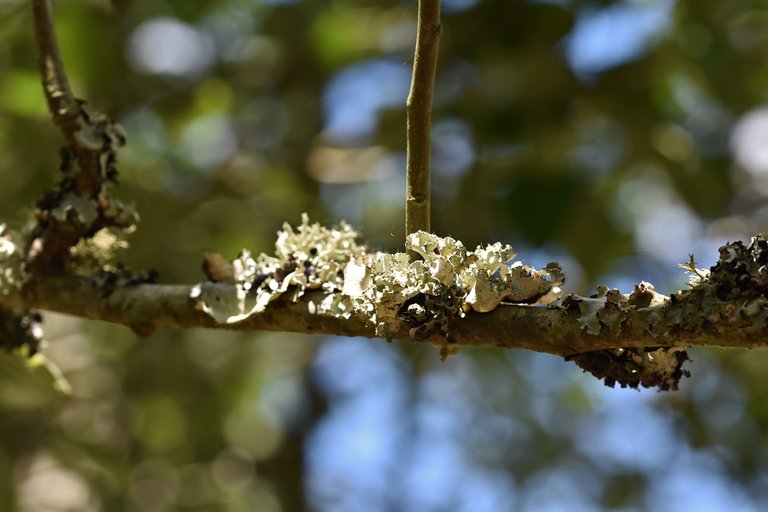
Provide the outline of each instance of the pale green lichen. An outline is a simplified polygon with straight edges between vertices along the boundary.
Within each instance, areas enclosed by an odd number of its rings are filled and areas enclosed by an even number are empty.
[[[628,318],[640,320],[642,324],[653,325],[659,320],[663,312],[658,306],[667,302],[670,297],[657,293],[650,283],[642,282],[635,286],[635,290],[630,294],[625,294],[616,289],[610,289],[603,285],[598,285],[596,293],[588,297],[569,295],[562,301],[561,305],[564,309],[572,311],[576,310],[579,314],[577,319],[582,328],[589,333],[595,335],[608,333],[614,335],[619,335]]]
[[[26,309],[18,310],[13,310],[0,307],[0,349],[17,352],[27,358],[34,356],[41,346],[43,333],[40,314],[35,311]],[[20,293],[24,280],[24,258],[20,236],[15,232],[7,229],[5,225],[0,224],[0,296],[5,297]],[[36,359],[43,361],[42,355]]]
[[[739,241],[727,244],[721,247],[719,261],[708,271],[693,268],[703,276],[689,289],[672,294],[664,319],[669,332],[698,332],[703,331],[732,336],[737,332],[740,337],[747,338],[751,335],[763,332],[768,321],[768,240],[763,234],[752,237],[749,245]]]
[[[77,119],[77,128],[73,134],[75,140],[78,145],[87,150],[93,152],[97,152],[113,148],[120,148],[125,146],[127,138],[124,128],[120,124],[116,123],[103,113],[90,110],[84,102],[80,102],[80,115]]]
[[[601,347],[607,338],[645,340],[642,346],[588,351],[568,357],[610,385],[640,386],[676,389],[681,378],[689,374],[681,367],[689,359],[684,348],[671,343],[678,335],[716,332],[723,335],[739,331],[740,335],[763,332],[768,322],[768,240],[756,236],[748,246],[738,242],[723,246],[719,263],[709,271],[697,268],[692,258],[684,267],[691,276],[691,288],[668,297],[656,292],[651,284],[642,282],[629,294],[602,286],[590,297],[570,295],[558,302],[563,273],[556,263],[540,271],[514,260],[516,255],[510,246],[498,243],[467,250],[460,241],[419,231],[407,237],[404,253],[368,252],[356,242],[356,233],[347,225],[329,229],[311,223],[304,217],[296,230],[286,225],[279,235],[275,255],[252,257],[246,250],[230,265],[209,257],[209,276],[232,276],[235,286],[197,286],[192,295],[203,309],[219,322],[237,322],[266,309],[275,299],[295,300],[312,288],[326,292],[307,304],[311,314],[353,318],[370,323],[378,336],[393,337],[407,330],[412,339],[437,339],[446,355],[455,351],[456,345],[451,343],[453,325],[467,314],[490,312],[504,302],[527,305],[548,304],[572,316],[585,332],[602,338]]]
[[[738,241],[721,246],[719,261],[709,270],[697,268],[693,256],[684,264],[680,265],[689,275],[689,288],[673,294],[669,297],[656,293],[650,284],[641,282],[630,296],[603,286],[591,297],[568,296],[558,305],[569,313],[578,314],[577,319],[583,330],[594,335],[622,336],[628,334],[652,340],[657,337],[660,347],[642,347],[626,349],[602,350],[569,356],[583,368],[606,381],[610,386],[617,382],[624,386],[657,386],[661,389],[676,389],[679,379],[689,374],[681,368],[688,358],[684,348],[671,345],[671,340],[681,337],[700,336],[724,336],[748,339],[751,335],[760,336],[768,323],[768,240],[764,235],[757,235],[747,244]]]
[[[617,335],[626,330],[643,331],[660,338],[672,336],[679,333],[716,332],[725,336],[738,331],[741,336],[762,331],[768,322],[768,241],[764,235],[757,235],[747,244],[736,242],[727,244],[720,248],[720,260],[709,270],[697,268],[692,256],[688,263],[680,265],[689,275],[689,288],[667,296],[657,293],[649,283],[640,283],[632,294],[627,295],[600,285],[596,294],[589,297],[569,295],[559,305],[567,311],[578,314],[578,320],[584,330],[594,335],[605,334]]]
[[[63,195],[55,208],[51,210],[51,216],[56,220],[60,222],[65,222],[71,219],[83,226],[89,226],[98,218],[99,212],[97,203],[93,198],[82,196],[73,192],[68,192]]]
[[[126,236],[133,230],[114,228],[99,229],[93,236],[81,239],[75,246],[70,249],[70,254],[66,261],[67,270],[72,274],[87,277],[100,272],[114,272],[118,270],[115,264],[116,254],[129,248]]]
[[[656,329],[663,329],[665,310],[670,298],[656,292],[650,283],[642,282],[628,295],[604,286],[598,286],[597,293],[589,297],[570,295],[562,301],[561,306],[567,311],[576,311],[582,329],[593,335],[606,335],[620,337],[624,330],[639,329],[651,334]],[[565,359],[575,361],[582,369],[603,380],[611,388],[617,383],[622,387],[657,387],[661,390],[677,390],[680,378],[690,374],[681,367],[689,359],[684,347],[634,347],[600,350],[571,355]]]
[[[301,224],[295,230],[288,225],[279,233],[274,256],[261,255],[254,259],[246,250],[232,262],[236,286],[230,291],[218,288],[195,286],[192,295],[204,310],[220,323],[237,322],[264,311],[271,302],[282,296],[295,300],[309,290],[320,289],[326,292],[324,298],[309,303],[310,313],[345,318],[354,317],[372,323],[378,335],[386,337],[399,331],[402,326],[408,327],[414,339],[425,337],[437,329],[450,339],[450,323],[470,311],[489,312],[502,303],[546,304],[558,298],[563,277],[560,267],[554,263],[540,271],[513,260],[515,253],[510,246],[498,243],[468,251],[460,241],[423,232],[411,234],[406,241],[406,252],[391,254],[378,252],[370,253],[356,242],[357,233],[345,223],[330,229],[311,223],[304,215]],[[412,259],[408,253],[418,254],[421,259]]]
[[[565,359],[575,361],[583,370],[591,373],[610,387],[614,387],[618,383],[622,388],[655,387],[663,391],[678,389],[680,378],[691,376],[689,372],[682,369],[683,364],[689,359],[685,349],[680,347],[653,347],[649,348],[612,349],[596,351],[570,356]]]
[[[245,319],[254,314],[263,312],[270,303],[288,292],[293,300],[297,299],[307,291],[321,289],[331,292],[340,291],[343,287],[343,270],[349,259],[362,256],[366,249],[356,243],[357,234],[346,222],[330,229],[316,223],[310,224],[308,217],[303,215],[301,224],[295,229],[286,223],[278,234],[274,255],[261,254],[255,258],[246,249],[232,262],[235,286],[231,292],[220,289],[204,289],[199,286],[193,288],[192,297],[198,299],[202,309],[220,323],[234,323]]]
[[[700,284],[709,277],[710,271],[707,269],[696,267],[696,263],[693,254],[689,254],[689,262],[682,264],[678,264],[678,267],[684,270],[688,275],[688,283],[691,288]]]
[[[355,315],[369,320],[375,325],[377,334],[384,336],[396,332],[403,322],[410,326],[414,337],[426,336],[437,327],[448,335],[449,324],[453,319],[462,317],[470,310],[483,313],[491,311],[502,302],[531,304],[552,302],[558,296],[563,277],[559,267],[554,265],[547,270],[538,270],[511,260],[517,255],[510,246],[498,243],[468,251],[460,241],[424,232],[418,232],[406,237],[406,251],[418,254],[423,259],[411,260],[407,253],[377,253],[368,255],[363,259],[350,261],[345,270],[345,288],[332,306],[344,305],[343,310],[333,310],[334,314]]]
[[[16,233],[9,231],[4,224],[0,224],[0,295],[5,296],[16,292],[22,284],[24,259],[19,238]]]

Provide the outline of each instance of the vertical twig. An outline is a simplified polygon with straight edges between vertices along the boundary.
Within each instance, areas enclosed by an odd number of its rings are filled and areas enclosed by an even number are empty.
[[[37,59],[46,101],[52,118],[67,141],[62,151],[59,178],[55,186],[40,197],[35,212],[36,223],[29,233],[26,248],[26,261],[29,274],[57,271],[63,267],[73,247],[81,240],[92,236],[104,227],[129,228],[136,224],[137,214],[130,208],[109,196],[109,187],[116,182],[117,172],[115,165],[117,149],[125,144],[125,136],[121,127],[110,120],[106,115],[87,109],[84,101],[76,99],[72,93],[59,51],[50,0],[30,0],[37,51]]]
[[[440,20],[440,0],[418,0],[418,21],[413,73],[410,91],[407,102],[407,163],[406,206],[406,235],[421,230],[430,232],[430,162],[431,146],[430,137],[432,102],[439,43],[442,28]]]
[[[39,70],[49,111],[54,121],[68,139],[72,131],[70,124],[78,117],[77,104],[69,85],[68,79],[63,66],[57,42],[51,7],[49,0],[31,0],[35,36],[37,48],[37,58]]]

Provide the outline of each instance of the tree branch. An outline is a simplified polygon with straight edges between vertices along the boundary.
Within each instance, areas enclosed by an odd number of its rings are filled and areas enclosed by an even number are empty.
[[[557,263],[538,271],[513,259],[512,247],[494,244],[468,252],[459,241],[421,232],[408,237],[406,249],[421,256],[411,260],[407,254],[370,253],[355,242],[356,233],[346,224],[330,229],[309,222],[306,216],[296,230],[287,224],[278,236],[275,256],[260,255],[254,259],[246,250],[230,263],[220,257],[206,256],[208,279],[225,279],[190,286],[139,284],[128,274],[103,270],[82,277],[70,274],[36,276],[19,280],[18,257],[12,238],[6,237],[0,251],[0,267],[8,282],[0,282],[0,307],[17,311],[36,308],[126,325],[142,336],[161,328],[208,328],[287,331],[385,338],[437,345],[445,357],[463,346],[521,348],[564,356],[610,384],[676,389],[687,357],[684,346],[697,345],[749,348],[768,347],[768,273],[763,262],[768,261],[768,239],[758,234],[748,245],[737,241],[720,248],[720,261],[709,271],[695,267],[693,259],[684,267],[693,280],[690,288],[667,297],[656,292],[649,283],[639,283],[629,295],[602,286],[590,297],[571,295],[559,299],[563,276]]]
[[[433,90],[434,86],[439,42],[442,29],[440,18],[440,0],[418,0],[418,24],[413,73],[410,91],[407,101],[407,169],[406,202],[406,236],[419,230],[430,232],[430,157],[431,145],[430,134]]]
[[[202,328],[246,331],[261,330],[296,332],[378,338],[374,325],[364,319],[338,317],[310,312],[310,304],[320,302],[326,295],[321,291],[310,291],[295,302],[281,299],[274,302],[262,313],[257,313],[238,323],[218,323],[201,309],[192,295],[192,285],[139,284],[111,289],[90,278],[65,275],[53,276],[28,284],[23,291],[0,297],[0,304],[8,309],[34,308],[127,326],[143,336],[162,328]],[[592,335],[580,320],[580,316],[566,307],[536,307],[525,305],[502,304],[489,313],[471,312],[450,326],[451,340],[437,331],[422,339],[414,339],[405,321],[399,330],[391,334],[391,339],[442,346],[447,343],[468,347],[492,347],[524,349],[564,356],[609,349],[667,346],[711,346],[741,348],[768,348],[768,324],[757,328],[741,319],[722,319],[723,324],[702,329],[679,328],[668,334],[654,335],[647,322],[641,322],[633,315],[619,330],[606,329]],[[679,310],[664,302],[650,307],[645,313],[649,318],[672,319]],[[232,293],[234,283],[203,283],[204,291]]]
[[[31,0],[35,36],[37,48],[37,56],[38,66],[48,107],[54,121],[66,136],[74,130],[72,124],[78,116],[77,103],[70,88],[68,79],[64,69],[57,42],[51,7],[49,0]]]
[[[38,272],[51,272],[62,268],[71,248],[84,238],[88,238],[104,227],[132,228],[138,220],[135,211],[109,196],[109,186],[117,180],[116,151],[126,143],[123,129],[101,113],[89,111],[84,102],[75,98],[70,88],[57,43],[51,8],[49,0],[31,0],[37,51],[37,58],[47,104],[54,123],[58,126],[68,144],[62,149],[59,180],[55,187],[42,195],[38,201],[35,213],[36,223],[29,235],[26,246],[27,265]]]
[[[123,131],[102,114],[89,112],[72,93],[60,58],[48,0],[31,0],[41,76],[50,113],[66,139],[59,182],[38,201],[35,225],[22,249],[12,234],[0,231],[0,332],[23,334],[21,343],[36,351],[38,316],[29,310],[41,309],[124,325],[145,336],[160,328],[194,328],[285,331],[385,338],[438,345],[445,356],[460,346],[490,346],[525,349],[565,356],[610,384],[655,386],[673,390],[682,375],[686,344],[749,348],[768,346],[768,272],[762,262],[768,261],[768,240],[759,235],[747,246],[739,242],[722,247],[720,261],[709,273],[690,264],[687,268],[697,282],[691,289],[667,297],[656,293],[648,283],[640,283],[630,295],[602,287],[589,298],[570,295],[558,301],[563,275],[557,263],[541,271],[514,261],[512,248],[497,243],[468,252],[460,241],[430,235],[430,131],[432,99],[441,26],[439,0],[420,0],[413,77],[407,104],[408,120],[406,230],[406,254],[369,253],[355,241],[356,234],[347,224],[330,230],[304,220],[296,231],[287,224],[279,236],[275,256],[261,255],[253,259],[246,250],[231,263],[216,255],[206,255],[208,282],[192,286],[150,284],[139,274],[131,274],[93,256],[90,237],[105,227],[132,228],[137,220],[133,211],[108,196],[109,185],[116,180],[115,151],[125,143]]]

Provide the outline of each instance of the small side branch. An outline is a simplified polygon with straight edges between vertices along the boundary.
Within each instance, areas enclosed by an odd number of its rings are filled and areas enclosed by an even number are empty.
[[[67,76],[64,69],[57,42],[51,7],[49,0],[31,0],[35,37],[36,41],[38,66],[48,107],[54,121],[67,137],[73,130],[72,124],[78,115],[77,103],[70,88]]]
[[[35,216],[36,223],[29,233],[26,248],[27,270],[32,274],[48,273],[62,269],[71,250],[80,240],[90,237],[103,228],[131,229],[137,221],[137,215],[128,207],[110,197],[109,188],[117,179],[116,151],[126,143],[123,129],[105,115],[88,109],[83,101],[74,97],[62,62],[56,37],[50,0],[30,0],[33,15],[38,64],[45,96],[52,119],[64,136],[66,144],[62,149],[59,179],[54,188],[44,193],[38,201]]]
[[[419,231],[430,231],[430,160],[431,146],[430,137],[432,102],[439,43],[442,28],[440,20],[440,0],[419,0],[417,37],[412,80],[409,96],[407,102],[407,171],[406,202],[406,235]]]

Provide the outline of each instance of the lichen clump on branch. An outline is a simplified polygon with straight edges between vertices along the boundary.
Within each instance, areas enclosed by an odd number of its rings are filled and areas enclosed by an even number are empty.
[[[17,311],[0,307],[0,350],[21,350],[26,358],[35,355],[39,349],[42,341],[41,315],[36,311],[28,309],[23,309]],[[7,229],[5,225],[0,224],[0,297],[5,297],[18,293],[23,284],[24,276],[24,259],[18,234]]]
[[[677,389],[680,378],[690,374],[681,368],[689,358],[684,346],[675,344],[674,340],[678,337],[715,335],[745,338],[762,333],[768,323],[768,242],[764,235],[756,235],[747,245],[739,241],[721,246],[719,261],[709,270],[697,268],[692,255],[688,263],[680,265],[689,275],[689,288],[675,293],[669,297],[657,293],[649,283],[640,283],[630,295],[601,286],[592,297],[567,296],[560,304],[565,311],[576,315],[582,329],[593,335],[620,336],[633,329],[641,336],[658,338],[661,345],[587,352],[567,357],[611,386],[617,383],[623,387],[654,386],[662,390]]]
[[[330,229],[310,223],[306,215],[296,229],[286,224],[279,233],[274,256],[262,254],[255,258],[245,250],[226,268],[209,269],[209,275],[228,275],[236,285],[231,292],[199,285],[191,293],[202,309],[222,324],[237,322],[264,311],[271,302],[279,298],[296,300],[309,290],[324,290],[324,298],[309,303],[310,313],[346,318],[354,317],[370,322],[379,336],[388,337],[407,325],[413,339],[423,339],[437,330],[450,340],[450,325],[453,320],[465,316],[469,311],[489,312],[502,303],[547,304],[559,298],[563,275],[558,264],[551,264],[541,271],[513,260],[516,254],[509,245],[498,243],[468,251],[460,241],[423,232],[412,233],[406,240],[406,251],[418,254],[420,259],[412,259],[407,252],[397,253],[367,252],[365,247],[357,243],[357,234],[346,222]]]

